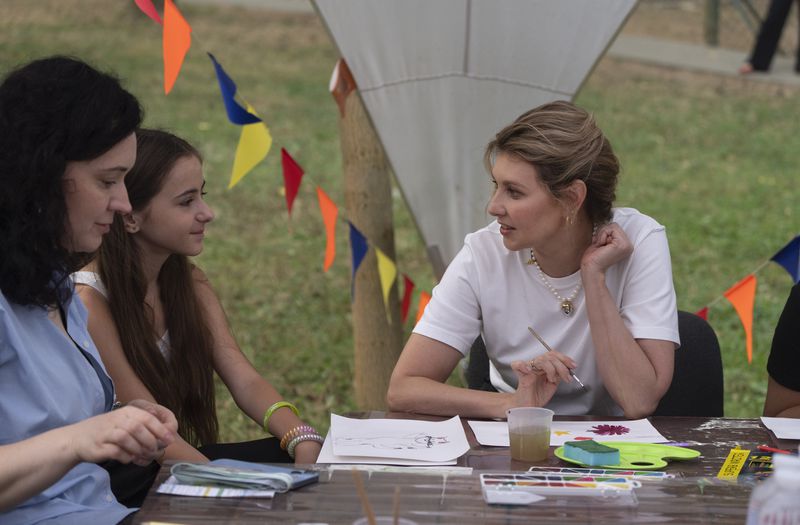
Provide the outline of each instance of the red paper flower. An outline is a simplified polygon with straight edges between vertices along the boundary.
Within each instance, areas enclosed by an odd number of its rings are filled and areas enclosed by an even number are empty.
[[[614,425],[603,424],[599,425],[596,425],[589,430],[589,431],[599,435],[620,435],[625,434],[630,432],[630,429],[624,426],[620,425]]]

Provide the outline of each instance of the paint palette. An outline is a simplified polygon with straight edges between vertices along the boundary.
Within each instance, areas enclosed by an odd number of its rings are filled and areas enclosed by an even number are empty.
[[[598,442],[605,445],[620,449],[620,465],[601,465],[597,467],[608,469],[656,470],[667,466],[669,460],[687,460],[696,458],[701,455],[699,451],[686,448],[660,444],[623,442]],[[570,458],[566,457],[562,446],[553,451],[555,456],[567,462],[587,466],[583,463]]]
[[[526,505],[550,496],[586,496],[624,505],[636,505],[636,500],[632,490],[641,486],[640,482],[629,477],[617,476],[599,476],[580,474],[570,474],[528,473],[481,473],[481,486],[485,501],[490,504],[509,504]]]

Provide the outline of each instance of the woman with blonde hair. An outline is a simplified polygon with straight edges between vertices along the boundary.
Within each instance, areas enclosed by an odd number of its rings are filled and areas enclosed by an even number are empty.
[[[663,225],[631,208],[613,208],[619,165],[610,144],[588,112],[568,102],[558,101],[530,110],[499,132],[487,146],[484,159],[495,189],[487,208],[496,221],[466,237],[464,247],[452,261],[396,364],[386,398],[392,410],[492,418],[505,417],[508,408],[523,406],[545,406],[560,414],[624,415],[635,419],[651,414],[671,383],[675,349],[679,343],[676,305],[669,252]],[[466,356],[479,333],[486,344],[494,392],[461,389],[444,383],[462,357]],[[553,349],[549,351],[530,333],[529,326]]]

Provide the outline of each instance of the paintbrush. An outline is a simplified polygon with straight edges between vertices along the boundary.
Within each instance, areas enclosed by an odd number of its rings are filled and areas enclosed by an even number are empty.
[[[371,507],[361,476],[357,469],[353,468],[351,471],[355,483],[356,489],[369,525],[376,525],[376,519]]]
[[[548,352],[552,352],[552,349],[541,337],[532,327],[528,326],[529,331],[545,348]],[[568,370],[573,379],[577,382],[584,391],[588,391],[588,389],[582,382],[574,372],[573,370],[568,368]]]

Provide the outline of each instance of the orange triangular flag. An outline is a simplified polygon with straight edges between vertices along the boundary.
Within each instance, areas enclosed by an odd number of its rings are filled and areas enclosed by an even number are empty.
[[[334,261],[335,255],[335,228],[338,212],[338,208],[323,190],[317,185],[317,192],[319,204],[325,227],[327,239],[326,242],[326,250],[324,264],[324,270],[326,273]]]
[[[416,316],[416,323],[418,323],[422,316],[426,307],[431,299],[431,295],[425,291],[421,291],[420,294],[418,306],[418,310]]]
[[[170,92],[179,74],[185,56],[191,45],[191,28],[174,4],[172,0],[165,0],[164,5],[163,30],[164,87],[166,95]]]
[[[744,328],[746,337],[746,347],[748,364],[752,362],[752,326],[754,302],[757,280],[753,273],[740,281],[733,286],[723,294],[731,303],[735,308]]]

